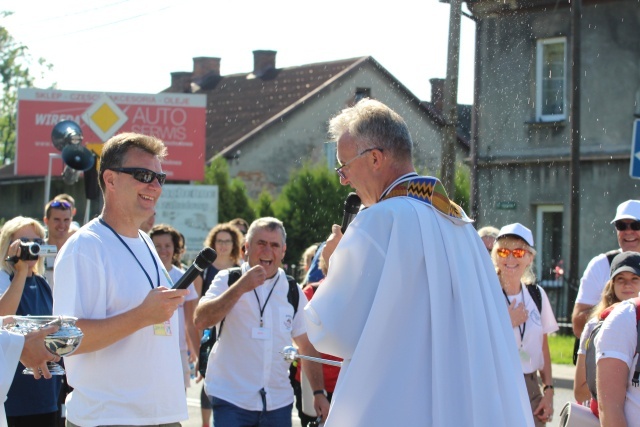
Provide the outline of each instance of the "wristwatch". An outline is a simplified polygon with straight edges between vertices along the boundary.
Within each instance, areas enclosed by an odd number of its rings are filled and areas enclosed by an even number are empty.
[[[543,389],[543,393],[548,389],[554,390],[554,386],[552,385],[544,385]]]
[[[325,390],[323,389],[319,390],[314,390],[313,393],[314,396],[317,395],[321,394],[326,396],[327,394]]]

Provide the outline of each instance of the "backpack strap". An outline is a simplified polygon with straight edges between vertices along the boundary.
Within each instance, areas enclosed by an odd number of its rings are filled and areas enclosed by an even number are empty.
[[[622,252],[618,249],[614,250],[612,250],[605,253],[606,256],[610,266],[615,256],[616,256]]]
[[[292,305],[294,312],[293,318],[297,313],[299,301],[299,287],[295,279],[292,276],[286,275],[289,287],[288,289],[287,298],[288,302]]]
[[[637,334],[636,354],[640,354],[640,321],[639,323],[640,317],[640,298],[637,297],[632,299],[636,309]],[[640,386],[640,357],[639,355],[637,360],[634,374],[632,380],[632,384],[635,388]]]
[[[539,313],[542,314],[542,298],[541,291],[538,285],[534,283],[535,284],[526,285],[526,287],[537,308],[538,308]]]

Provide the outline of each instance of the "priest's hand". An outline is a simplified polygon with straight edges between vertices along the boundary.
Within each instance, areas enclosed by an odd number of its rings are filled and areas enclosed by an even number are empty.
[[[48,351],[44,344],[44,338],[48,335],[54,333],[58,330],[58,326],[54,325],[30,332],[25,335],[24,346],[20,358],[20,360],[24,366],[33,369],[34,379],[38,379],[42,376],[47,379],[51,378],[52,376],[47,367],[47,362],[56,362],[60,361],[60,356],[54,354]]]
[[[343,236],[341,230],[341,226],[335,223],[332,227],[332,232],[327,240],[322,252],[321,256],[324,260],[326,266],[330,265],[329,264],[329,260]]]

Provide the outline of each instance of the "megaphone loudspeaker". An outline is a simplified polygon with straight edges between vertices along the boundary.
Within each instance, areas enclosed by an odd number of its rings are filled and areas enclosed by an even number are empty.
[[[68,145],[62,149],[62,156],[63,162],[71,168],[76,170],[83,171],[90,169],[95,164],[95,157],[91,151],[80,145]]]
[[[51,136],[53,145],[59,150],[61,151],[66,147],[70,145],[79,145],[83,139],[83,134],[79,125],[73,121],[69,120],[65,120],[56,124],[52,130]]]

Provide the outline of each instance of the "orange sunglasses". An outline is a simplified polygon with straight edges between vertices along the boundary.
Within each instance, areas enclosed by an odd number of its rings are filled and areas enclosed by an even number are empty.
[[[498,256],[502,258],[506,258],[510,255],[508,254],[513,254],[514,258],[519,258],[517,259],[523,258],[525,254],[529,252],[525,249],[520,248],[512,249],[512,250],[504,248],[500,248],[496,251],[498,255]]]

